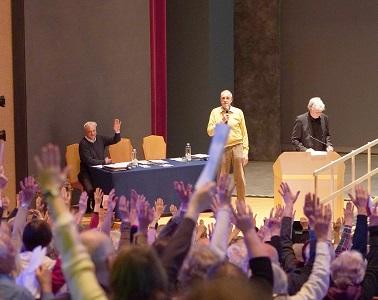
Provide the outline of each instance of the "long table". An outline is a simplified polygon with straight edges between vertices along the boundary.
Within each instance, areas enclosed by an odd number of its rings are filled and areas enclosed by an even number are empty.
[[[168,159],[166,163],[173,165],[169,167],[162,167],[158,165],[150,165],[150,168],[143,168],[139,166],[137,168],[129,170],[110,170],[102,168],[90,167],[90,173],[94,184],[102,189],[105,194],[108,194],[111,189],[115,188],[117,196],[124,195],[129,199],[131,189],[136,190],[139,194],[143,194],[152,206],[157,197],[162,197],[166,205],[175,204],[176,206],[180,203],[173,185],[173,181],[182,181],[185,183],[195,184],[207,161],[197,160],[193,160],[189,162],[180,162]]]

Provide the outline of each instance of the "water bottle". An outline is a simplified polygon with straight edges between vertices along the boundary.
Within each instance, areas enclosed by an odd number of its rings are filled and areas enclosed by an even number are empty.
[[[192,160],[191,153],[191,147],[190,143],[187,143],[185,149],[185,158],[187,162],[188,160],[188,162]]]
[[[132,149],[131,158],[132,159],[131,164],[133,167],[137,167],[138,165],[137,153],[136,149]]]

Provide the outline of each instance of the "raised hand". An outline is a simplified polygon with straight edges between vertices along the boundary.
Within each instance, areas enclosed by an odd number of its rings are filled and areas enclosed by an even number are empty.
[[[320,205],[320,201],[318,197],[315,197],[315,194],[307,193],[305,196],[305,200],[303,210],[304,214],[307,218],[309,220],[309,224],[311,228],[313,228],[315,219],[315,209]]]
[[[210,208],[213,191],[215,184],[214,182],[207,182],[207,183],[198,188],[192,195],[188,205],[188,210],[186,214],[189,217],[193,219],[197,220],[199,214],[205,210]]]
[[[256,214],[254,217],[252,211],[249,206],[246,205],[245,201],[241,201],[240,200],[236,201],[236,210],[232,209],[235,219],[235,224],[243,233],[244,234],[251,230],[255,230],[256,222]]]
[[[317,201],[315,205],[314,216],[315,217],[314,224],[314,230],[318,241],[325,241],[327,240],[329,228],[332,216],[330,205],[326,205],[324,206],[318,202]]]
[[[294,204],[297,200],[300,193],[300,191],[297,191],[296,194],[292,193],[290,188],[288,184],[286,182],[282,182],[280,185],[280,189],[279,192],[283,199],[285,203],[285,205],[294,205]]]
[[[348,202],[344,210],[344,224],[350,226],[354,225],[353,224],[354,214],[354,204],[353,206],[352,202]]]
[[[157,198],[156,202],[155,200],[154,213],[154,218],[157,222],[159,220],[161,216],[164,212],[165,208],[164,201],[162,198]]]
[[[115,193],[115,189],[114,188],[109,192],[108,199],[108,212],[111,212],[112,213],[116,205],[118,198]]]
[[[32,176],[28,176],[30,177],[26,177],[23,181],[20,181],[20,184],[21,190],[19,194],[20,196],[20,206],[28,209],[38,189],[38,186],[35,180]]]
[[[103,201],[103,197],[104,195],[101,189],[100,188],[96,188],[96,189],[94,193],[95,208],[94,211],[98,212],[100,208],[101,202]]]
[[[78,206],[79,204],[79,213],[83,215],[84,215],[87,207],[88,196],[86,191],[83,191],[80,196]]]
[[[292,193],[290,188],[288,184],[285,182],[280,183],[280,188],[279,192],[283,199],[285,204],[283,215],[284,217],[288,217],[293,218],[293,215],[294,205],[297,200],[300,193],[300,191],[297,191],[296,194]]]
[[[145,195],[138,195],[137,204],[137,212],[138,220],[139,224],[138,231],[143,232],[147,232],[148,228],[148,225],[153,221],[154,217],[154,212],[150,205],[146,200],[144,196]]]
[[[374,207],[373,208],[369,217],[369,226],[378,226],[378,203],[375,203]]]
[[[59,149],[56,145],[49,144],[43,147],[40,156],[35,156],[35,161],[37,166],[38,174],[38,182],[43,194],[47,198],[53,198],[59,195],[60,189],[66,181],[68,168],[62,169],[60,164],[61,162],[61,158]]]
[[[66,187],[62,187],[60,191],[60,194],[67,208],[70,208],[71,204],[72,193],[69,191],[68,191]]]
[[[119,119],[115,119],[114,122],[113,128],[116,133],[119,133],[121,128],[121,123],[122,123]]]
[[[191,184],[186,185],[181,181],[174,181],[174,188],[176,191],[181,201],[180,208],[181,211],[186,211],[188,204],[193,192],[193,188]]]
[[[176,217],[178,215],[179,211],[175,205],[173,204],[171,204],[169,208],[170,212],[172,215],[172,217]]]
[[[368,207],[369,196],[366,190],[360,185],[357,185],[355,189],[355,197],[353,197],[350,193],[348,194],[350,198],[353,203],[357,208],[357,213],[360,215],[366,215],[368,214],[367,205]]]
[[[284,209],[281,205],[277,205],[275,210],[273,209],[271,210],[269,219],[268,220],[267,225],[271,232],[271,235],[274,236],[279,236],[280,234],[281,226],[281,222],[283,215]]]
[[[129,217],[131,226],[132,225],[138,226],[137,206],[137,203],[138,195],[135,190],[131,190],[130,201],[130,210]]]
[[[122,222],[129,222],[129,209],[130,203],[124,195],[121,195],[119,199],[119,212],[121,216]]]
[[[226,208],[230,207],[232,193],[235,187],[235,186],[231,187],[230,185],[231,181],[229,175],[222,175],[217,183],[216,192],[213,197],[213,203],[211,207],[215,215],[217,212],[218,208]]]

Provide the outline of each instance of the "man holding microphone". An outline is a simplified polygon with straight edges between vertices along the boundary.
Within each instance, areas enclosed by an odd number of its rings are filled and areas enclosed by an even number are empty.
[[[230,131],[227,143],[226,143],[220,169],[220,176],[230,173],[231,165],[232,164],[237,195],[237,199],[244,200],[245,196],[245,188],[246,184],[245,180],[244,167],[248,162],[248,154],[249,148],[248,135],[245,122],[244,115],[241,109],[231,106],[233,99],[232,93],[228,90],[223,90],[220,95],[220,102],[221,106],[214,108],[211,112],[207,128],[208,135],[213,137],[215,127],[218,123],[222,123],[226,124],[230,127]]]

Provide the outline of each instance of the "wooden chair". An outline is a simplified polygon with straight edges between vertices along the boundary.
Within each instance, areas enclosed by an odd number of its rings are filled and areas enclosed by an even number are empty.
[[[72,188],[81,189],[79,190],[83,191],[83,188],[81,184],[78,179],[78,175],[80,171],[80,162],[79,149],[79,145],[80,144],[76,143],[75,144],[67,145],[66,148],[66,152],[65,154],[67,166],[69,167],[68,180],[71,187]]]
[[[146,160],[159,159],[165,159],[166,157],[166,143],[164,140],[163,136],[151,135],[150,135],[143,138],[143,144],[142,144],[144,155]]]
[[[121,141],[116,144],[110,145],[109,148],[109,153],[113,163],[131,161],[131,155],[133,147],[132,148],[131,140],[126,138],[121,138]]]

